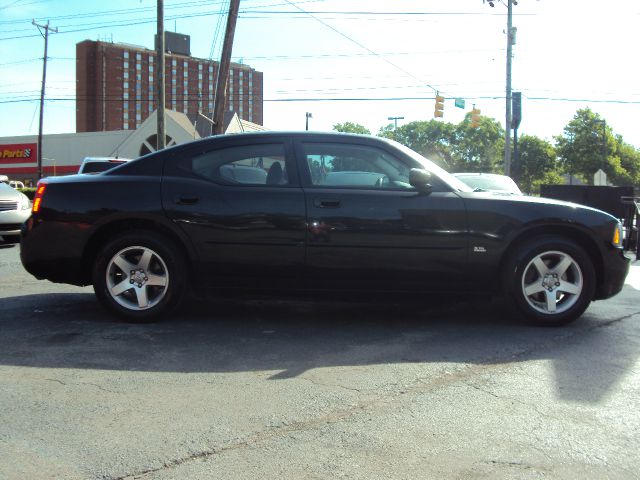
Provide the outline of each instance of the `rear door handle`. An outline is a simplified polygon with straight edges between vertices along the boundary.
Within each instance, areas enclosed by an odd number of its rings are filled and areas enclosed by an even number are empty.
[[[341,203],[339,199],[331,198],[316,198],[314,201],[314,206],[318,207],[319,208],[336,208],[340,207]]]
[[[198,202],[199,201],[199,197],[191,195],[179,195],[179,196],[175,198],[175,203],[183,205],[192,205]]]

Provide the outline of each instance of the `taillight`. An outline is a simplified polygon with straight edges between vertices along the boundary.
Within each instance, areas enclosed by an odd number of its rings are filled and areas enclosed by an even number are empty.
[[[41,207],[42,199],[46,188],[46,184],[39,181],[34,198],[32,209],[32,213],[38,213]]]

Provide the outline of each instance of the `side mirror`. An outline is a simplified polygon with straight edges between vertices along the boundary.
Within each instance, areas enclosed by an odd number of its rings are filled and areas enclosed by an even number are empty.
[[[432,189],[431,181],[432,175],[428,170],[414,168],[410,170],[409,177],[409,183],[420,192],[425,193],[431,193]]]

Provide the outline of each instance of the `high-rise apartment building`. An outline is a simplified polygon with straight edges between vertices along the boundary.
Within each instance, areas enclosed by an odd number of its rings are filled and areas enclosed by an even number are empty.
[[[156,52],[139,46],[88,40],[76,44],[76,132],[124,130],[134,130],[157,108],[156,79],[157,72]],[[212,118],[219,63],[211,60],[195,58],[188,55],[167,53],[165,57],[166,108],[187,114],[189,118],[195,120],[199,113]],[[236,112],[240,118],[259,125],[263,125],[263,74],[246,65],[231,63],[227,104],[228,110]]]

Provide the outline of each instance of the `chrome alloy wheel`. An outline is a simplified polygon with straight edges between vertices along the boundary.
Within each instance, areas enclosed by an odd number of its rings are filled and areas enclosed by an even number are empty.
[[[535,310],[544,314],[560,314],[570,309],[578,301],[583,288],[584,282],[582,270],[576,260],[566,253],[559,251],[546,251],[535,256],[527,265],[522,276],[521,286],[523,294],[528,304]]]
[[[121,250],[112,257],[106,268],[106,286],[113,300],[125,308],[131,310],[145,310],[153,307],[163,300],[168,290],[169,282],[169,274],[166,264],[158,254],[149,248],[141,246],[131,246]]]

